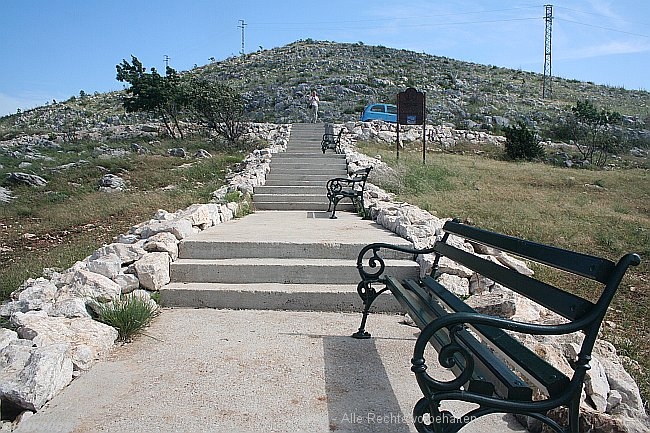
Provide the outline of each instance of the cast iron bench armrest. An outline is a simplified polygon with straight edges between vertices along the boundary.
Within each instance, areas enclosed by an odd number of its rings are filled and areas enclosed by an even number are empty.
[[[433,252],[433,248],[420,249],[384,243],[372,243],[363,248],[358,255],[356,266],[362,279],[360,284],[367,283],[378,282],[382,280],[381,276],[386,269],[385,261],[379,253],[381,249],[401,252],[412,256],[414,261],[419,254],[429,254]],[[369,268],[373,268],[380,267],[374,272],[369,272],[364,269],[364,258],[367,262]],[[365,257],[370,250],[373,254],[369,257]]]

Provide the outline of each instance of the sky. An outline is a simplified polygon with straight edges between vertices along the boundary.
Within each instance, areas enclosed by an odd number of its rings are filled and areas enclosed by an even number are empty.
[[[242,20],[245,52],[276,48],[303,39],[381,45],[483,64],[543,73],[545,53],[545,2],[494,0],[398,0],[258,1],[236,0],[0,0],[0,116],[78,95],[81,90],[89,94],[123,89],[124,85],[115,79],[117,65],[134,54],[146,67],[164,71],[166,64],[180,71],[238,55],[242,50]],[[646,0],[564,0],[553,5],[552,36],[552,75],[634,90],[650,90],[650,2]]]

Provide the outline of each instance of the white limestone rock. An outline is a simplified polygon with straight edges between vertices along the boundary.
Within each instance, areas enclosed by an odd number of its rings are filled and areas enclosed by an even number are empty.
[[[460,276],[446,273],[440,275],[437,279],[437,281],[451,292],[455,294],[460,297],[465,297],[469,296],[469,280]]]
[[[170,275],[169,270],[170,258],[168,253],[164,252],[153,252],[146,255],[134,264],[137,277],[138,277],[140,284],[143,288],[153,291],[157,291],[162,287],[170,282]]]
[[[96,299],[102,302],[107,302],[120,296],[121,292],[121,287],[116,283],[110,279],[102,275],[86,270],[79,270],[74,272],[68,284],[59,289],[57,296],[57,301],[71,297],[75,297]]]
[[[17,344],[8,346],[0,351],[0,398],[11,402],[18,407],[32,411],[37,411],[48,401],[71,382],[73,377],[73,364],[69,352],[69,345],[65,343],[57,343],[37,347],[33,347]]]
[[[73,298],[62,299],[56,302],[48,313],[50,316],[72,318],[79,318],[83,317],[87,318],[91,317],[86,306],[86,301],[82,298]]]
[[[210,215],[210,209],[206,205],[202,204],[194,204],[179,213],[178,217],[186,219],[194,226],[199,226],[203,228],[209,227],[212,223],[212,219]]]
[[[120,273],[121,269],[122,261],[117,255],[113,253],[108,254],[93,258],[92,255],[87,261],[87,269],[92,272],[99,274],[111,279]]]
[[[10,344],[18,339],[18,335],[15,331],[5,328],[0,327],[0,350],[4,349],[6,347]]]
[[[10,306],[5,306],[15,311],[44,310],[49,310],[55,298],[58,288],[50,280],[40,277],[36,279],[28,279],[15,291],[11,294],[11,298],[17,301]],[[1,314],[8,317],[11,313],[7,314]]]
[[[468,279],[474,275],[474,272],[470,269],[446,257],[442,256],[439,261],[438,266],[439,266],[438,271],[441,274],[449,274],[457,276],[466,279]],[[469,281],[468,283],[468,291],[469,289]]]
[[[136,229],[135,234],[139,234],[141,238],[146,239],[158,233],[165,232],[172,233],[179,241],[195,233],[191,222],[186,219],[176,219],[178,220],[166,221],[153,221]]]
[[[114,255],[118,257],[121,266],[127,265],[138,260],[146,253],[142,247],[142,242],[135,241],[126,243],[113,243],[102,247],[98,249],[91,255],[91,259],[94,260],[108,256],[111,257]]]
[[[606,373],[601,362],[597,358],[593,358],[590,362],[591,369],[587,371],[585,379],[585,390],[595,409],[600,412],[605,412],[607,408],[610,389]]]
[[[500,292],[484,293],[477,295],[471,296],[465,301],[467,305],[473,308],[478,312],[484,314],[506,318],[510,318],[516,313],[516,305],[513,294],[505,292]]]
[[[118,336],[117,330],[110,326],[88,318],[49,317],[42,312],[31,312],[27,313],[16,313],[12,318],[12,323],[16,326],[19,337],[32,341],[36,346],[41,347],[59,343],[64,343],[69,346],[70,356],[76,370],[87,370],[98,357],[108,352],[112,347]]]
[[[114,281],[120,286],[122,294],[126,294],[138,289],[140,284],[137,276],[133,274],[128,274],[120,273],[113,278],[113,282]]]
[[[178,258],[178,241],[173,234],[166,232],[162,232],[148,238],[143,246],[144,250],[148,252],[164,252],[168,253],[172,262]]]

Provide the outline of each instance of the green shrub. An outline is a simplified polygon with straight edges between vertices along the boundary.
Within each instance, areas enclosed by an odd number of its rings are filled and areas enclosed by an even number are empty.
[[[126,295],[109,303],[99,304],[98,313],[98,320],[117,329],[118,333],[118,339],[121,341],[127,341],[140,332],[149,325],[152,320],[158,313],[158,309],[157,305],[142,297],[133,295]]]
[[[526,125],[520,122],[518,126],[507,126],[504,131],[506,138],[505,150],[508,158],[514,160],[518,160],[522,159],[531,160],[542,157],[544,154],[544,150],[535,137],[535,133],[527,128]]]

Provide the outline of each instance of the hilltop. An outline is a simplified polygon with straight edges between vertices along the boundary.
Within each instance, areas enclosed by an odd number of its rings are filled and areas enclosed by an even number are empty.
[[[634,130],[634,137],[647,145],[650,139],[650,92],[598,85],[582,81],[553,78],[553,98],[541,99],[543,74],[466,62],[438,56],[379,46],[307,40],[268,50],[264,50],[215,62],[183,72],[228,83],[243,94],[251,121],[282,123],[307,120],[305,97],[310,90],[316,89],[322,98],[321,117],[323,121],[340,122],[358,119],[361,110],[367,103],[380,101],[393,102],[396,94],[410,85],[426,93],[428,121],[434,124],[452,123],[459,128],[478,128],[487,129],[521,120],[538,129],[543,138],[554,124],[579,100],[590,99],[597,107],[617,111],[624,116],[624,127]],[[104,94],[83,95],[0,119],[0,139],[26,131],[60,131],[107,125],[128,124],[146,120],[146,116],[126,114],[121,105],[121,91]]]

